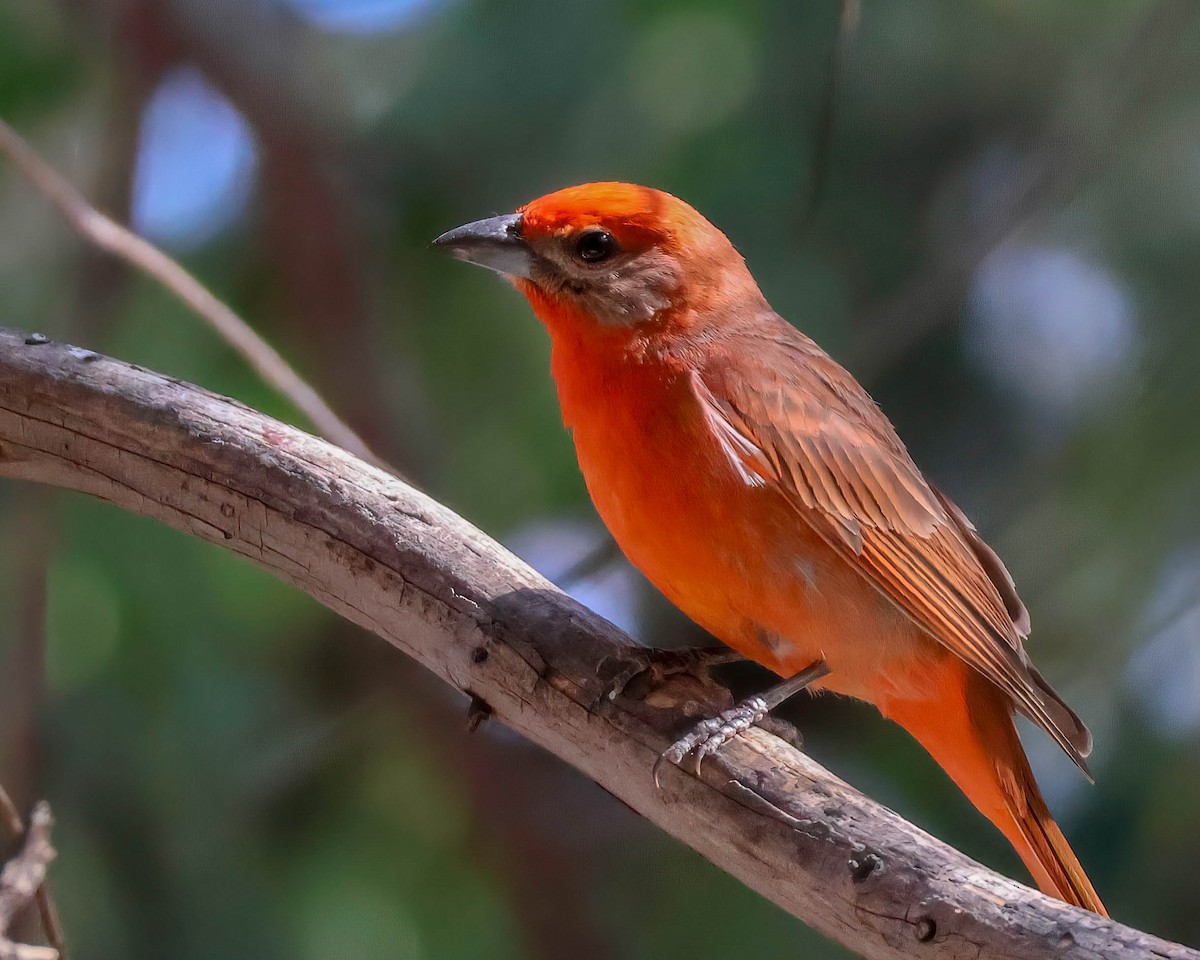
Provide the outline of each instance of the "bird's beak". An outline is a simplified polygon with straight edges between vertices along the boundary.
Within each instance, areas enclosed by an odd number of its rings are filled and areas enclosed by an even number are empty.
[[[456,258],[483,266],[504,275],[530,279],[533,262],[533,253],[521,236],[522,219],[520,214],[513,213],[476,221],[451,230],[434,239],[433,244]]]

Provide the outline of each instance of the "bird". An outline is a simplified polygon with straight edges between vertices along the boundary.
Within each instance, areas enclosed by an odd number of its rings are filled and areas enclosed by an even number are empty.
[[[523,294],[550,336],[552,377],[585,483],[596,510],[626,557],[676,606],[725,645],[783,678],[773,689],[697,726],[663,754],[670,761],[710,753],[797,690],[824,691],[864,701],[906,730],[1012,844],[1042,892],[1101,915],[1108,913],[1039,791],[1014,724],[1020,712],[1049,735],[1088,777],[1091,732],[1036,669],[1024,647],[1031,621],[1007,568],[956,504],[923,476],[889,420],[850,372],[771,308],[734,244],[695,208],[669,193],[628,183],[596,182],[556,190],[509,213],[468,223],[436,238],[435,248],[503,275]]]

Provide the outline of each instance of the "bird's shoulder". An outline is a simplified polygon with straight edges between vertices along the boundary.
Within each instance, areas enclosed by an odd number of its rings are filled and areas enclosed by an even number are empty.
[[[858,538],[854,531],[865,524],[927,538],[937,526],[956,522],[935,490],[927,483],[890,421],[855,377],[811,339],[773,313],[730,330],[725,338],[712,342],[697,373],[694,389],[715,420],[728,422],[760,451],[766,471],[805,502],[843,520],[851,539]]]
[[[858,429],[897,455],[908,457],[908,453],[891,423],[859,381],[816,342],[774,312],[758,313],[751,322],[729,326],[723,338],[714,340],[707,354],[703,372],[714,388],[734,394],[750,391],[760,392],[791,408],[802,409],[810,419],[840,420]]]

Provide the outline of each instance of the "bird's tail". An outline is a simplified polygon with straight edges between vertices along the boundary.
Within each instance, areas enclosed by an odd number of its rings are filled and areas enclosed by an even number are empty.
[[[1043,892],[1106,917],[1108,914],[1078,860],[1051,815],[1035,781],[1014,725],[1011,708],[1003,694],[964,665],[952,664],[935,688],[940,691],[936,699],[891,701],[884,712],[918,740],[974,804],[1008,838]]]

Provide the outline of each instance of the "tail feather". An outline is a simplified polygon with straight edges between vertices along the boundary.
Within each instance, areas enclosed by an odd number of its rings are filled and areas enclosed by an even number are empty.
[[[1014,726],[1011,705],[1001,692],[964,666],[949,664],[932,688],[939,691],[935,699],[895,700],[881,706],[884,714],[899,723],[928,751],[980,811],[1008,838],[1043,892],[1103,916],[1108,914],[1087,876],[1051,815],[1036,783]]]
[[[1014,844],[1042,890],[1057,896],[1067,902],[1104,916],[1109,915],[1080,863],[1050,813],[1032,776],[1024,756],[1022,752],[1018,756],[1022,784],[1019,793],[1008,802],[1008,809],[1025,847],[1013,840]]]

